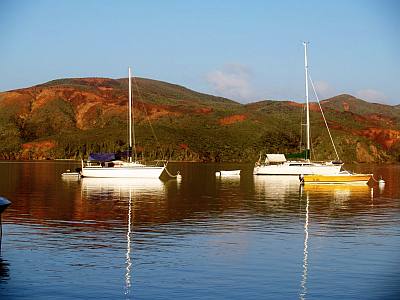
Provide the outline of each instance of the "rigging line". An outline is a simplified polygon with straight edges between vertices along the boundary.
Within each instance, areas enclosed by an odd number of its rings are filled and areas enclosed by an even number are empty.
[[[133,141],[133,149],[132,149],[134,152],[134,161],[137,162],[137,158],[136,143],[136,138],[134,124],[134,118],[135,120],[133,105],[134,107],[134,104],[132,100],[130,103],[131,107],[130,108],[132,120],[129,120],[133,126],[131,126],[132,130],[132,137],[130,137]],[[130,99],[132,99],[131,88],[131,82],[132,84],[131,75],[131,70],[129,67],[129,95]]]
[[[329,128],[321,105],[312,79],[310,74],[309,73],[309,78],[318,104],[322,114],[329,136],[335,152],[338,161],[339,160],[340,160],[336,147],[334,142]]]
[[[317,160],[321,158],[317,157],[319,156],[315,154],[314,148],[311,144],[311,153],[314,160]]]
[[[158,139],[156,135],[153,127],[150,121],[150,119],[149,117],[141,94],[135,77],[133,77],[134,85],[135,83],[135,88],[138,94],[139,100],[141,101],[146,117],[147,120],[151,129],[153,135],[156,141],[158,147],[161,149],[161,146]]]
[[[384,179],[383,181],[382,175],[380,179],[380,180],[375,179],[373,173],[372,176],[373,181],[377,182],[378,183],[379,183],[383,182],[384,184]]]
[[[310,161],[312,157],[315,161],[315,155],[314,148],[312,142],[312,133],[311,124],[310,126],[311,122],[311,120],[309,126],[308,124],[309,140],[310,142],[309,143],[310,155],[309,153],[310,157],[308,158]],[[310,121],[310,116],[309,119]]]
[[[304,132],[303,116],[305,112],[305,108],[304,103],[302,106],[300,127],[300,135],[299,148],[299,152],[302,152],[303,140],[303,130]]]
[[[180,176],[180,172],[178,171],[176,175],[171,174],[168,170],[166,166],[165,169],[164,169],[169,176],[173,178],[178,178]]]
[[[127,123],[126,130],[126,136],[127,146],[127,150],[126,155],[127,153],[127,159],[126,157],[127,161],[130,154],[129,151],[130,151],[129,146],[129,128]],[[128,120],[128,124],[129,122],[129,108],[128,106],[126,120]],[[128,105],[129,107],[129,104]]]

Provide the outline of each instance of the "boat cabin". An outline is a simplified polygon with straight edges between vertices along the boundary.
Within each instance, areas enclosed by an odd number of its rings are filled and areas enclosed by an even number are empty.
[[[285,155],[283,154],[266,154],[265,164],[270,165],[276,165],[285,163],[287,161]]]

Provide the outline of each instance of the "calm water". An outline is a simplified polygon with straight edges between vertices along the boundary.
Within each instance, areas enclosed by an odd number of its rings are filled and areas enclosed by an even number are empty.
[[[400,166],[381,166],[361,165],[347,168],[357,171],[374,172],[377,179],[381,174],[386,180],[385,189],[379,189],[376,183],[371,186],[304,188],[300,189],[296,178],[252,177],[250,165],[169,164],[171,172],[181,171],[183,177],[181,182],[174,181],[144,180],[137,181],[92,179],[62,179],[60,174],[67,169],[74,169],[77,165],[71,162],[45,162],[13,163],[0,163],[0,194],[10,199],[12,204],[3,215],[3,237],[0,264],[0,299],[351,299],[400,299]],[[238,178],[216,178],[213,173],[220,168],[244,170]]]

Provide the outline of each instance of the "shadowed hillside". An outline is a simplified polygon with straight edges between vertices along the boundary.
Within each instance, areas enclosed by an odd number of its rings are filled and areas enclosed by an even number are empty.
[[[301,135],[302,104],[290,101],[262,101],[245,105],[226,99],[196,92],[178,85],[142,78],[135,78],[138,88],[133,83],[134,116],[138,155],[147,159],[163,159],[209,161],[256,161],[260,152],[285,153],[299,151]],[[0,159],[44,159],[85,157],[91,152],[117,152],[127,150],[127,121],[128,79],[83,78],[79,79],[62,79],[27,88],[0,93]],[[341,157],[345,161],[371,162],[400,161],[400,106],[391,106],[366,102],[348,95],[340,95],[321,102]],[[313,154],[314,159],[335,159],[334,154],[317,104],[311,103],[311,110]]]

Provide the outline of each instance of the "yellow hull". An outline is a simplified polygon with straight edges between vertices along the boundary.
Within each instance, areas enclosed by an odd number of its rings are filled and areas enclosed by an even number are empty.
[[[342,175],[338,174],[339,175],[304,175],[304,184],[367,184],[371,178],[373,174],[346,174]]]
[[[312,192],[310,193],[317,192],[325,192],[336,191],[343,192],[350,191],[356,193],[365,194],[369,194],[370,192],[370,187],[366,184],[345,184],[341,183],[321,184],[311,184],[309,183],[303,187],[303,191]]]

